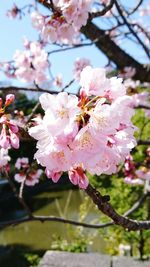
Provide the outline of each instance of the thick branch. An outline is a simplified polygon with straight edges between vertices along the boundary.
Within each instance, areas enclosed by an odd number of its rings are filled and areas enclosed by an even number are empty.
[[[150,145],[150,141],[148,140],[138,140],[137,143],[139,145]]]
[[[143,82],[145,81],[150,82],[150,70],[142,65],[128,54],[124,51],[112,40],[111,39],[109,35],[105,33],[105,31],[101,29],[90,21],[89,20],[86,26],[82,28],[82,32],[87,38],[91,40],[91,41],[98,40],[95,44],[97,48],[101,50],[109,59],[109,60],[114,62],[117,66],[119,69],[123,69],[126,66],[130,66],[136,69],[136,73],[134,77],[134,78]]]

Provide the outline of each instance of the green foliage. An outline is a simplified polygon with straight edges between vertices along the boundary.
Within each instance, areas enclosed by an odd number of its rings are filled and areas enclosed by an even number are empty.
[[[62,239],[60,236],[56,236],[52,238],[56,239],[52,242],[51,249],[52,250],[66,251],[71,252],[87,252],[87,241],[83,236],[82,238],[78,237],[73,238],[73,240],[69,241],[65,240],[67,239]]]
[[[39,255],[31,253],[26,253],[25,252],[24,257],[27,261],[27,265],[26,267],[28,267],[28,266],[31,267],[37,267],[37,266],[39,263],[40,259]]]

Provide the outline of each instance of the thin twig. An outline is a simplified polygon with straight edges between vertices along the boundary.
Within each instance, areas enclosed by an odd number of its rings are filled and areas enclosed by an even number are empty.
[[[113,0],[111,0],[109,4],[108,5],[104,7],[105,8],[100,11],[94,12],[90,14],[90,19],[96,18],[97,17],[104,16],[113,6],[115,1]]]

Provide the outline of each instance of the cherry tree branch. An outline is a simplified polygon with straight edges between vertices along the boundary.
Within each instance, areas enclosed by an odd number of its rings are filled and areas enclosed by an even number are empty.
[[[90,198],[91,198],[93,202],[98,208],[101,211],[106,215],[113,220],[114,224],[117,225],[121,226],[124,228],[129,230],[129,231],[133,230],[133,231],[145,229],[150,229],[150,221],[141,221],[133,220],[123,216],[119,215],[109,203],[109,197],[107,196],[102,196],[101,193],[94,188],[93,188],[91,184],[90,183],[85,191]]]
[[[138,140],[137,143],[139,145],[150,145],[150,141],[148,140]]]
[[[111,0],[109,4],[108,5],[104,7],[105,8],[100,11],[94,12],[90,14],[90,19],[96,18],[97,17],[104,16],[113,6],[115,2],[115,0]]]
[[[106,31],[101,29],[96,25],[89,20],[86,26],[82,27],[81,31],[86,37],[92,41],[96,40],[97,39],[98,40],[95,44],[97,48],[101,50],[109,59],[110,61],[114,62],[119,69],[123,69],[126,66],[130,66],[136,69],[136,73],[134,76],[134,79],[139,80],[142,82],[146,82],[144,81],[150,82],[150,70],[145,66],[141,64],[123,50],[114,42],[108,34],[106,34]]]
[[[57,222],[61,223],[68,224],[76,226],[81,226],[87,228],[98,229],[110,226],[113,224],[110,222],[102,224],[92,224],[84,223],[72,220],[66,219],[60,217],[52,216],[38,216],[34,215],[31,217],[29,217],[18,219],[8,221],[0,222],[0,227],[13,226],[26,222],[39,221],[43,223],[44,222]]]
[[[30,219],[31,218],[33,217],[32,213],[24,200],[22,196],[21,198],[20,195],[18,193],[14,183],[10,177],[9,176],[6,170],[5,173],[5,174],[11,188],[15,196],[18,200],[19,202],[25,210],[27,213]]]
[[[118,12],[122,19],[125,24],[128,28],[132,34],[137,40],[139,43],[143,48],[143,49],[147,55],[148,57],[149,58],[150,58],[150,54],[149,50],[142,41],[137,34],[133,29],[131,25],[126,18],[121,8],[121,7],[116,0],[115,1],[115,5],[118,11]]]
[[[98,224],[92,224],[80,222],[73,220],[62,218],[54,216],[43,216],[39,215],[37,216],[32,214],[32,216],[29,216],[22,218],[18,218],[14,220],[4,221],[5,222],[0,222],[0,227],[13,226],[23,223],[27,222],[38,221],[42,222],[42,223],[47,221],[50,222],[56,222],[73,225],[76,226],[81,226],[87,228],[95,229],[99,229],[111,226],[117,224],[114,222],[110,222]],[[100,198],[99,199],[98,201],[101,202],[101,205],[104,205],[108,202],[106,201],[110,198],[107,196],[103,196],[90,185],[85,191],[92,199],[93,200],[94,198],[94,203],[97,205],[95,202],[97,202],[97,199],[95,201],[95,195],[96,193],[96,198]],[[116,216],[119,216],[129,221],[131,221],[130,219],[124,218],[124,216],[128,216],[135,212],[144,202],[149,195],[149,193],[144,193],[142,197],[135,203],[134,204],[129,210],[125,212],[123,216],[118,215]],[[148,220],[146,223],[147,223],[146,226],[149,227],[149,228],[143,228],[146,229],[150,229],[150,223]],[[140,222],[140,227],[145,227],[145,224],[145,222],[144,222]],[[138,223],[137,221],[133,221],[132,219],[132,224],[134,222]],[[91,187],[93,191],[94,189],[94,192],[91,192]],[[28,215],[29,215],[28,211],[27,210]],[[133,230],[135,229],[131,229],[129,230]],[[99,202],[98,206],[100,204]],[[24,199],[23,202],[24,204]]]
[[[142,5],[143,1],[144,0],[139,0],[139,1],[136,6],[131,10],[133,11],[127,12],[126,10],[127,15],[129,16],[136,12],[141,5]]]

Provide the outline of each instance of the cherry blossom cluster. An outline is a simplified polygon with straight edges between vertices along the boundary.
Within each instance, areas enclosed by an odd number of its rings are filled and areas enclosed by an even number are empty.
[[[23,51],[17,50],[14,56],[15,66],[15,77],[20,80],[24,82],[34,83],[32,82],[34,82],[39,85],[47,81],[48,77],[47,79],[46,71],[49,65],[48,62],[48,56],[46,51],[42,48],[42,44],[39,42],[30,42],[27,40],[25,40],[24,45],[26,49],[26,50]]]
[[[55,11],[52,15],[51,17],[47,16],[45,16],[36,11],[31,14],[32,23],[35,28],[39,31],[42,37],[45,41],[49,41],[68,44],[72,44],[73,43],[75,38],[78,36],[80,28],[84,25],[86,25],[89,14],[88,14],[91,10],[91,6],[93,2],[93,0],[82,0],[78,1],[74,0],[69,1],[61,0],[53,0],[53,4]]]
[[[59,180],[63,172],[67,172],[72,183],[84,189],[88,186],[88,179],[85,173],[87,171],[92,174],[111,174],[117,172],[118,165],[123,162],[130,151],[136,144],[135,139],[133,135],[135,128],[131,122],[131,118],[134,113],[131,103],[131,98],[126,95],[126,89],[122,83],[122,79],[117,77],[107,78],[105,69],[99,68],[95,69],[88,65],[81,73],[80,78],[80,96],[70,95],[66,92],[62,92],[56,95],[45,93],[40,96],[40,102],[45,114],[43,119],[35,118],[34,126],[29,129],[29,134],[33,137],[38,140],[37,145],[37,151],[34,156],[38,163],[45,167],[47,176],[55,182]]]
[[[22,183],[28,186],[33,186],[39,182],[39,179],[42,173],[42,171],[41,169],[37,169],[37,170],[29,164],[29,159],[24,157],[22,158],[18,158],[15,164],[15,166],[18,172],[15,174],[14,178],[17,182]]]
[[[48,76],[46,73],[49,67],[48,56],[47,52],[43,49],[43,47],[42,43],[38,42],[31,42],[26,39],[24,39],[24,44],[25,50],[23,51],[17,50],[14,55],[13,61],[9,62],[0,63],[0,67],[7,77],[12,78],[16,78],[22,82],[33,83],[35,82],[38,85],[43,84],[43,83],[48,81]]]
[[[6,109],[14,100],[15,96],[12,94],[8,94],[6,97],[6,99],[4,104],[3,106],[3,101],[1,97],[0,100],[0,132],[1,130],[0,137],[0,148],[7,149],[8,149],[11,147],[18,149],[19,147],[19,142],[18,131],[19,131],[18,127],[14,121],[10,119],[10,115],[8,114],[6,114]]]
[[[141,167],[141,168],[137,170],[136,167],[135,163],[131,155],[128,155],[125,160],[124,169],[125,178],[124,181],[129,184],[132,185],[144,185],[145,183],[145,181],[150,181],[150,169],[146,167]],[[148,155],[148,150],[147,153]]]

